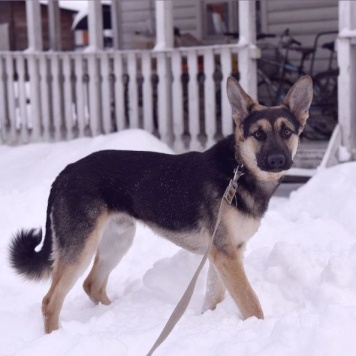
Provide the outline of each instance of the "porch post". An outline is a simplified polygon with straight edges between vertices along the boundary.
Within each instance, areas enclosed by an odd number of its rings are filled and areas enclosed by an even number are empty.
[[[156,44],[153,51],[161,51],[157,57],[157,73],[159,78],[157,91],[158,93],[157,103],[158,113],[158,128],[161,139],[168,144],[172,144],[173,137],[172,128],[172,82],[171,59],[164,50],[173,48],[173,17],[172,12],[173,4],[173,0],[156,0],[155,3],[156,25]]]
[[[89,44],[90,50],[102,50],[104,45],[103,40],[103,23],[102,6],[100,0],[92,0],[88,2],[88,20],[89,40]]]
[[[156,28],[156,44],[153,50],[160,50],[169,48],[173,48],[174,44],[173,29],[173,0],[155,0]]]
[[[28,49],[36,51],[40,51],[43,49],[42,32],[42,27],[41,10],[39,0],[26,0],[26,13],[27,21],[28,43]]]
[[[42,119],[40,107],[41,107],[41,100],[42,94],[40,89],[39,68],[39,64],[35,54],[31,54],[28,59],[29,87],[29,97],[31,104],[30,108],[31,108],[30,118],[27,126],[32,128],[30,136],[36,142],[41,136],[41,131]],[[40,6],[39,0],[26,0],[26,16],[27,22],[28,44],[28,52],[38,52],[43,50],[42,29],[41,7]]]
[[[256,46],[256,23],[255,0],[239,0],[238,4],[239,6],[239,40],[238,44],[240,47],[238,54],[238,63],[240,75],[240,83],[244,89],[252,98],[257,99],[257,65],[256,60],[259,54],[259,50]]]
[[[355,1],[339,1],[339,34],[337,42],[337,46],[338,62],[340,71],[338,79],[338,121],[340,126],[341,136],[341,145],[344,146],[350,155],[350,158],[356,159],[356,121],[354,115],[356,108],[354,97],[356,90],[356,5]],[[339,156],[342,161],[347,158]]]
[[[89,32],[88,63],[88,73],[90,77],[88,85],[89,93],[89,116],[91,135],[96,136],[102,132],[102,123],[103,121],[101,103],[102,104],[100,71],[99,70],[98,52],[103,50],[104,46],[103,35],[103,23],[102,6],[100,0],[90,0],[88,3],[88,28]]]
[[[49,38],[49,48],[52,50],[56,51],[60,51],[62,48],[61,37],[60,16],[59,5],[59,1],[57,0],[49,0],[48,3],[48,16]]]
[[[121,39],[120,22],[121,24],[120,18],[121,20],[120,5],[119,0],[111,0],[111,20],[112,26],[113,46],[114,50],[119,50],[121,46]]]

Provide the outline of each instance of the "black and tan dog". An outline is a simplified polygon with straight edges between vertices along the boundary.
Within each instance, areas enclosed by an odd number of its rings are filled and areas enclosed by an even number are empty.
[[[281,178],[291,166],[297,149],[299,138],[307,119],[313,91],[311,78],[305,75],[295,83],[280,106],[268,108],[260,105],[249,97],[232,77],[227,82],[228,97],[232,107],[236,132],[203,153],[194,152],[178,155],[170,155],[148,152],[135,152],[110,150],[97,152],[69,165],[61,172],[52,185],[47,208],[46,232],[42,249],[37,253],[35,249],[42,241],[42,232],[37,230],[21,231],[15,236],[10,248],[10,257],[12,265],[18,272],[31,279],[38,280],[52,275],[52,283],[42,305],[46,333],[59,328],[59,316],[65,297],[96,253],[92,269],[84,283],[84,289],[94,303],[110,304],[106,291],[109,275],[131,246],[135,233],[135,221],[143,222],[160,235],[188,250],[198,253],[205,253],[216,222],[220,201],[236,167],[242,164],[246,173],[240,178],[234,204],[226,210],[219,227],[209,257],[210,264],[204,309],[214,309],[219,302],[223,300],[226,287],[239,307],[243,317],[255,316],[263,319],[263,313],[259,301],[247,279],[243,266],[243,252],[245,244],[258,228],[273,193],[279,184]]]

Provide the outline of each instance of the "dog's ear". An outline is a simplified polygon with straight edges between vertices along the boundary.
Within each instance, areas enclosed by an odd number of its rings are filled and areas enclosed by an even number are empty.
[[[299,121],[303,128],[309,116],[309,110],[313,97],[313,83],[311,77],[307,75],[305,75],[298,80],[289,90],[282,104],[288,107],[290,111],[294,114]]]
[[[230,76],[227,80],[227,93],[229,101],[233,111],[233,117],[236,124],[237,125],[241,124],[246,117],[250,114],[255,106],[258,105],[242,88],[236,79]]]

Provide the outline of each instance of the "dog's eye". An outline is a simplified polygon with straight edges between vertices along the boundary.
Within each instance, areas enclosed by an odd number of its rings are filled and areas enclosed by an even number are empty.
[[[286,128],[283,128],[282,132],[282,136],[285,138],[289,138],[292,134],[292,130],[288,129],[290,128],[284,127]]]
[[[256,131],[252,134],[253,137],[259,141],[261,141],[265,140],[266,136],[264,132],[260,129]]]

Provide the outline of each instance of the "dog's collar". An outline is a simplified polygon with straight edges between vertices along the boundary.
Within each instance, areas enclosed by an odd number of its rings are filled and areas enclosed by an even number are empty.
[[[238,181],[241,176],[245,174],[245,168],[243,164],[239,164],[234,170],[234,175],[233,179],[236,183]]]
[[[227,203],[231,205],[232,202],[236,194],[238,183],[237,183],[241,176],[245,174],[245,170],[243,165],[241,164],[234,169],[234,175],[232,179],[230,181],[228,186],[225,191],[224,196],[223,196]]]

